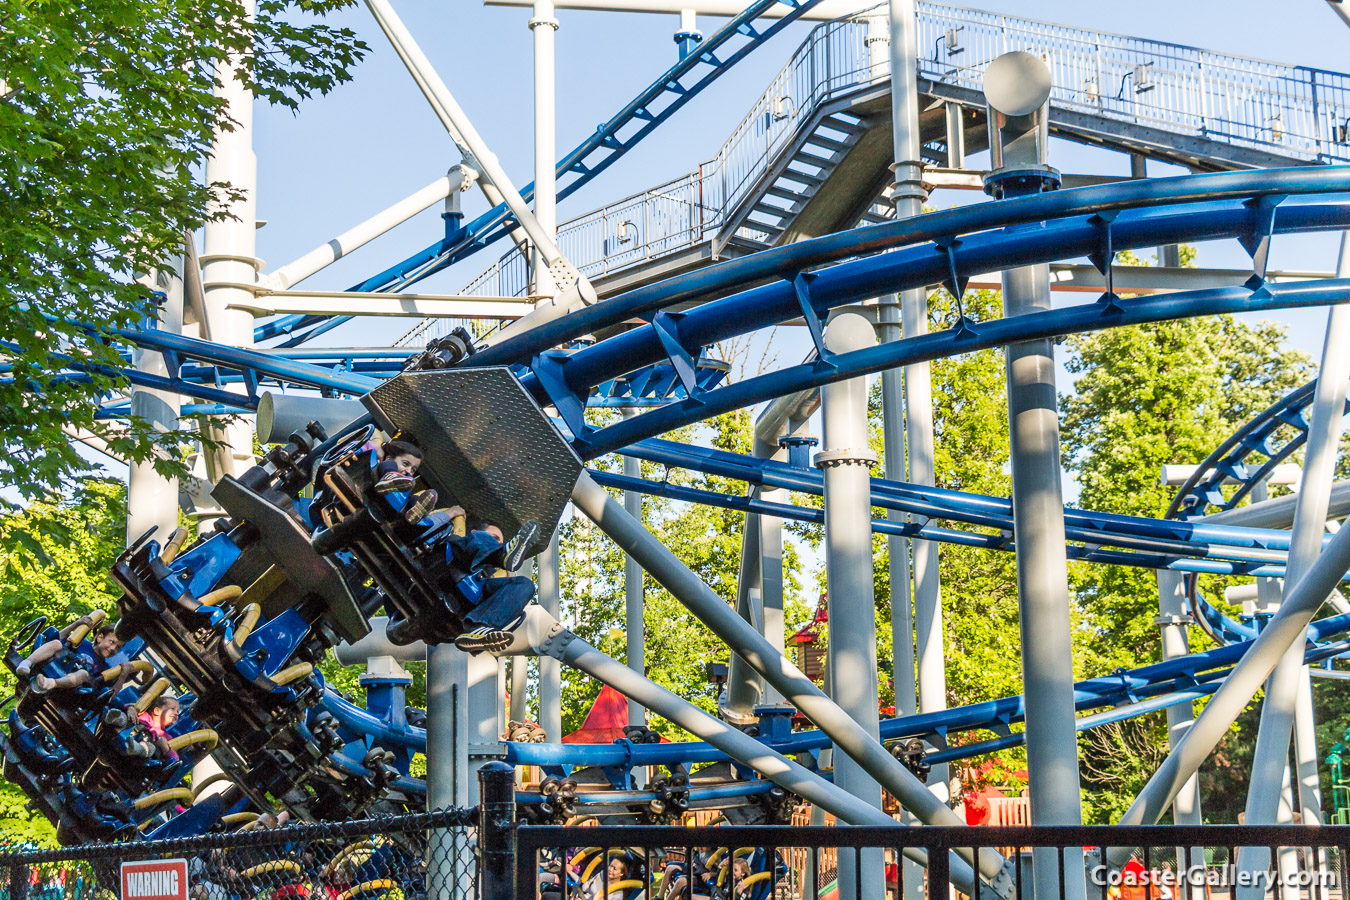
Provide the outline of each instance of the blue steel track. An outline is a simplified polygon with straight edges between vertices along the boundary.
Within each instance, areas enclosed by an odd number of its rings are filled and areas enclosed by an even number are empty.
[[[625,293],[479,351],[471,364],[510,366],[540,402],[555,407],[583,460],[619,451],[664,464],[809,494],[821,493],[820,474],[789,465],[663,441],[657,436],[716,414],[838,381],[911,363],[1021,341],[1194,316],[1322,306],[1350,301],[1350,279],[1270,284],[1258,270],[1245,285],[1122,299],[1110,290],[1111,261],[1120,250],[1236,237],[1255,258],[1264,259],[1272,236],[1350,228],[1350,166],[1200,175],[1112,184],[951,209],[900,222],[860,228],[739,258]],[[1286,531],[1218,526],[1192,520],[1215,500],[1217,479],[1236,476],[1247,486],[1298,446],[1298,436],[1277,448],[1269,442],[1277,424],[1294,424],[1311,394],[1305,387],[1223,444],[1180,495],[1170,521],[1067,510],[1071,554],[1088,561],[1224,574],[1281,575],[1290,535]],[[1107,277],[1108,290],[1098,301],[1010,319],[957,321],[949,328],[851,353],[831,355],[820,342],[821,325],[832,309],[899,290],[941,283],[959,296],[972,276],[1016,266],[1085,258],[1092,260]],[[399,370],[397,354],[359,361],[339,350],[298,352],[242,350],[149,329],[125,329],[101,336],[166,354],[169,378],[122,370],[130,384],[171,390],[205,402],[188,407],[212,412],[256,408],[259,386],[274,384],[352,395],[364,393]],[[683,398],[606,427],[592,428],[582,418],[595,387],[644,366],[665,364],[686,372],[712,343],[802,319],[817,342],[818,359],[731,384],[708,387],[687,381]],[[1195,699],[1212,691],[1246,649],[1254,630],[1213,612],[1229,643],[1212,650],[1079,683],[1080,727],[1091,727]],[[873,505],[918,515],[916,523],[875,521],[876,531],[1006,550],[1014,539],[1009,500],[873,479]],[[883,721],[883,738],[927,737],[936,763],[1019,744],[1022,697]],[[641,745],[620,742],[610,746],[508,744],[508,761],[547,766],[630,766],[723,759],[704,743]],[[818,510],[597,473],[593,475],[613,487],[817,522]],[[425,749],[425,731],[411,726],[392,727],[329,691],[322,705],[351,732],[413,751]],[[1322,620],[1309,629],[1308,662],[1325,663],[1348,651],[1349,614]],[[546,351],[587,334],[604,334],[636,318],[647,322],[561,357]],[[775,745],[782,752],[814,753],[829,746],[823,734],[807,730]],[[765,791],[765,782],[749,781],[717,789],[724,795]],[[951,747],[949,734],[988,731],[991,739]],[[53,366],[72,379],[88,375],[68,359],[52,356]],[[262,325],[260,337],[315,325],[292,319],[282,327]],[[499,209],[469,227],[505,228]],[[419,254],[420,266],[455,255],[441,241],[437,255]],[[998,531],[996,536],[931,524],[936,520]],[[362,764],[339,752],[333,764],[357,772]],[[1251,451],[1272,457],[1264,466],[1242,466]],[[614,802],[614,794],[599,792],[581,801]],[[243,382],[244,395],[221,388]]]

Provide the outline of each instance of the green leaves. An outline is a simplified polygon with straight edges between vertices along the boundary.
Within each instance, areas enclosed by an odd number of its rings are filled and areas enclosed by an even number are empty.
[[[98,403],[126,387],[115,372],[127,363],[116,346],[91,337],[77,322],[102,328],[135,326],[155,315],[155,293],[134,280],[138,273],[171,271],[185,231],[230,215],[228,205],[240,196],[229,184],[201,185],[191,177],[211,145],[215,129],[230,127],[217,88],[216,64],[231,56],[245,61],[242,77],[260,97],[289,108],[350,78],[350,70],[367,48],[350,33],[312,20],[349,2],[264,2],[251,20],[239,0],[85,0],[77,3],[5,0],[0,12],[0,191],[0,344],[8,370],[0,373],[0,482],[31,498],[77,479],[90,468],[67,442],[71,430],[110,440],[134,459],[148,458],[160,436],[142,422],[126,430],[94,416]]]

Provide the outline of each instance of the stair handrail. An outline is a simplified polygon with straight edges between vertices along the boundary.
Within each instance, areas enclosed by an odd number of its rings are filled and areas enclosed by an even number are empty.
[[[1057,24],[923,0],[917,4],[920,77],[978,91],[985,65],[1011,48],[1045,53],[1054,73],[1053,106],[1315,162],[1350,162],[1350,75],[1304,66],[1293,66],[1167,42]],[[570,219],[559,227],[558,241],[581,271],[594,278],[690,246],[721,225],[791,140],[799,123],[810,121],[822,104],[843,92],[889,77],[889,57],[867,61],[865,20],[887,11],[880,4],[813,27],[714,155],[692,172]],[[608,223],[615,209],[634,209],[659,197],[688,207],[691,225],[678,231],[689,236],[683,243],[656,229],[642,228],[633,245],[611,255],[609,243],[599,243],[599,255],[591,259],[568,243],[597,221]],[[523,253],[516,247],[500,257],[462,291],[517,295],[525,290]],[[960,51],[948,54],[944,38],[950,29],[958,29]],[[435,328],[425,322],[398,340],[401,345]],[[752,222],[739,229],[743,237],[756,240]],[[780,97],[790,98],[792,110],[776,109]],[[629,259],[616,266],[611,258]],[[700,224],[691,226],[695,210]]]

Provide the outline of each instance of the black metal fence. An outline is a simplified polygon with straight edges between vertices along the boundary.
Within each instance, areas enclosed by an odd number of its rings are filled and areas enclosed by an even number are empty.
[[[171,841],[95,844],[48,850],[0,851],[0,900],[159,900],[184,894],[192,900],[567,900],[830,900],[831,896],[899,897],[906,878],[933,900],[1080,900],[1243,900],[1258,895],[1283,900],[1343,900],[1350,849],[1350,826],[1302,827],[1217,826],[980,828],[772,826],[517,826],[512,767],[491,762],[479,771],[480,807],[334,823],[277,827],[270,821],[256,822],[250,830]],[[973,878],[972,860],[986,877]]]
[[[475,850],[478,810],[452,809],[423,814],[391,816],[345,822],[268,827],[267,819],[249,830],[179,840],[88,844],[52,850],[22,850],[0,853],[0,885],[7,893],[7,900],[131,900],[180,895],[183,887],[191,900],[420,900],[430,896],[452,900],[485,896],[475,888],[478,872]],[[248,822],[231,822],[239,828]]]
[[[523,826],[515,830],[516,862],[514,891],[500,893],[524,900],[559,898],[593,900],[718,900],[828,900],[842,883],[852,883],[854,897],[881,897],[876,880],[885,879],[885,896],[900,897],[904,876],[903,859],[924,859],[927,868],[914,870],[927,900],[948,900],[953,894],[973,900],[1071,900],[1083,896],[1072,885],[1072,872],[1085,872],[1086,900],[1215,900],[1253,895],[1238,890],[1248,886],[1275,900],[1342,900],[1350,848],[1350,827],[1266,827],[1220,826],[965,828],[731,826],[714,827],[622,826],[583,827]],[[972,881],[970,860],[981,860],[986,875],[1002,871],[1001,877]]]

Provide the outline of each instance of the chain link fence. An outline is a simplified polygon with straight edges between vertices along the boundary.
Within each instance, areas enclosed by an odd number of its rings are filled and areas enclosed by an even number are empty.
[[[470,900],[480,896],[477,842],[477,808],[319,824],[290,825],[268,828],[245,813],[226,823],[242,830],[180,840],[87,844],[52,850],[11,850],[0,855],[0,900],[160,900],[185,894],[192,900],[419,900]]]

